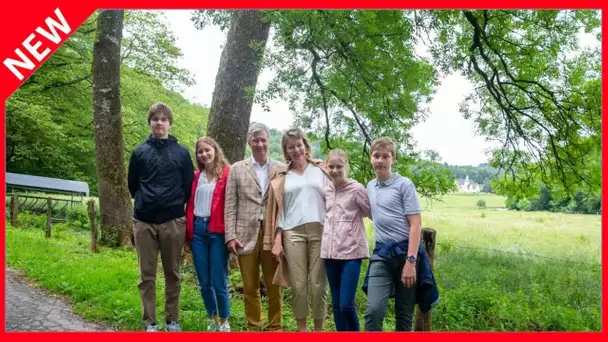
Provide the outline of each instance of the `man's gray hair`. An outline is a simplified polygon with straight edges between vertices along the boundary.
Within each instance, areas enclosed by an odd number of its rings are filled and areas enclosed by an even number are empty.
[[[268,126],[265,125],[265,124],[257,122],[252,122],[249,127],[248,132],[248,137],[249,137],[256,133],[263,131],[265,131],[268,137],[270,137],[270,134]]]

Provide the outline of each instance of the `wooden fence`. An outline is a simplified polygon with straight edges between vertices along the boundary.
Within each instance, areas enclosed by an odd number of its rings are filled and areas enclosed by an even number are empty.
[[[434,260],[436,240],[436,231],[431,228],[422,228],[422,242],[426,250],[430,263],[431,269],[434,269]],[[431,310],[425,313],[422,313],[417,306],[416,312],[415,314],[414,331],[431,331],[431,322],[432,324],[431,315]]]
[[[45,234],[46,238],[50,238],[52,234],[52,224],[60,222],[64,222],[66,218],[57,217],[53,217],[53,209],[57,206],[57,202],[70,201],[70,200],[51,198],[53,197],[46,197],[46,219]],[[95,200],[92,199],[87,202],[88,208],[88,214],[90,222],[91,232],[91,252],[97,252],[97,241],[98,235],[96,219],[96,209]],[[10,222],[13,227],[19,227],[18,214],[20,210],[19,195],[12,193],[9,207],[10,213]],[[34,198],[39,199],[44,198],[39,196],[22,196],[20,197]]]

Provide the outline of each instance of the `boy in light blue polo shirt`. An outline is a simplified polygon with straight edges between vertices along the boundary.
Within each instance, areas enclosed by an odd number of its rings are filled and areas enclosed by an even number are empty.
[[[370,181],[367,186],[368,197],[370,201],[376,245],[372,254],[366,279],[368,301],[365,317],[365,331],[381,331],[389,297],[395,296],[395,307],[396,331],[411,331],[415,303],[426,309],[435,305],[438,300],[438,295],[432,274],[426,263],[422,263],[424,273],[420,273],[421,269],[417,262],[419,257],[428,258],[420,243],[421,229],[420,205],[414,184],[407,178],[391,171],[396,155],[395,143],[389,138],[378,138],[371,144],[371,162],[376,174],[376,179]],[[420,280],[418,276],[425,279],[424,292],[419,292]],[[427,289],[434,289],[431,294]]]

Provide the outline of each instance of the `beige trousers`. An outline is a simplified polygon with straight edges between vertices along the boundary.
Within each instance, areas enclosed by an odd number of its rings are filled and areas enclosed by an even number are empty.
[[[292,305],[296,319],[303,319],[307,317],[309,312],[309,306],[308,302],[309,288],[312,299],[312,315],[314,319],[324,319],[326,314],[327,304],[327,281],[324,262],[320,257],[322,230],[320,223],[308,223],[283,232],[283,245],[289,271],[289,281],[291,289]]]
[[[140,277],[138,287],[142,302],[143,320],[145,324],[157,323],[156,316],[156,276],[159,251],[161,258],[165,280],[165,317],[167,321],[178,321],[180,288],[180,274],[181,254],[185,241],[185,216],[162,224],[150,224],[135,220],[133,229],[140,273]]]

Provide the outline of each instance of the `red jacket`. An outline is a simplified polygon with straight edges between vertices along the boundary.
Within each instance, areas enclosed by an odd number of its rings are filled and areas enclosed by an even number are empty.
[[[209,225],[209,232],[223,234],[225,233],[224,215],[225,199],[225,192],[227,180],[230,168],[229,167],[225,167],[216,183],[212,197],[210,222]],[[194,231],[194,202],[196,190],[201,172],[199,169],[194,174],[194,179],[191,190],[191,195],[186,207],[186,238],[189,242],[193,237]]]

